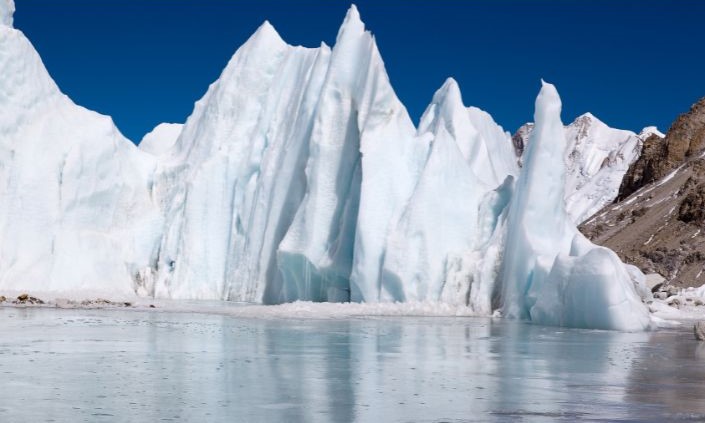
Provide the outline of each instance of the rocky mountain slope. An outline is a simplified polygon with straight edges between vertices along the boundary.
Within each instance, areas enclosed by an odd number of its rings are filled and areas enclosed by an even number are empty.
[[[662,275],[674,286],[701,286],[705,282],[705,97],[693,105],[690,110],[677,118],[663,140],[653,134],[645,140],[641,156],[628,170],[621,185],[618,200],[604,208],[581,226],[581,230],[595,242],[613,249],[626,262],[636,265],[646,273],[654,272]]]

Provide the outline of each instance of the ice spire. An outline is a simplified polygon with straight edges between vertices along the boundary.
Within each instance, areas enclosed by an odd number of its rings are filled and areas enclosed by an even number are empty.
[[[561,101],[555,86],[542,81],[542,88],[536,101],[535,126],[532,132],[522,169],[510,207],[507,219],[508,228],[500,279],[504,289],[503,312],[505,316],[530,320],[538,324],[573,327],[635,331],[647,329],[650,324],[650,317],[635,288],[640,283],[638,274],[633,280],[628,270],[613,251],[593,244],[581,234],[569,219],[563,202],[564,182],[566,168],[564,163],[565,137],[564,128],[560,118]]]
[[[12,27],[13,25],[13,16],[15,9],[14,0],[0,0],[0,25]]]
[[[338,40],[342,37],[347,33],[359,34],[365,31],[365,26],[361,19],[359,12],[356,6],[353,3],[348,10],[341,26],[338,33]]]

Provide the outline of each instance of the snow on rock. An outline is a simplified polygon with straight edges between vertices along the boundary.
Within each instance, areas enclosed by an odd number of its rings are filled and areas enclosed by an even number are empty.
[[[150,185],[155,162],[121,135],[110,118],[77,106],[61,93],[48,74],[36,51],[22,33],[7,26],[0,27],[0,289],[30,288],[59,291],[78,289],[100,289],[113,292],[134,292],[141,271],[155,264],[162,219],[151,200]]]
[[[565,198],[567,210],[573,222],[579,224],[610,203],[617,197],[622,179],[629,167],[639,156],[644,135],[659,132],[653,127],[648,127],[639,135],[629,131],[611,128],[590,113],[585,113],[565,128],[566,139],[565,160],[567,168]],[[519,129],[513,138],[519,155],[525,150],[534,124],[526,124]]]
[[[150,154],[157,156],[165,154],[173,147],[182,131],[183,124],[171,123],[162,123],[158,125],[150,132],[143,137],[139,144],[139,149]]]
[[[503,313],[508,316],[525,319],[541,324],[591,328],[629,330],[645,330],[650,324],[648,310],[642,302],[626,267],[611,250],[591,244],[575,227],[565,209],[564,198],[566,169],[563,161],[565,146],[565,131],[560,119],[561,101],[554,86],[544,83],[536,102],[535,124],[525,155],[524,163],[509,209],[507,220],[508,227],[501,274]]]
[[[15,9],[14,0],[0,0],[0,25],[12,27],[13,25],[13,16]]]
[[[665,138],[665,134],[658,130],[659,129],[655,126],[648,126],[642,129],[642,130],[638,135],[638,136],[641,140],[645,140],[651,136],[656,135],[657,137],[662,139]]]

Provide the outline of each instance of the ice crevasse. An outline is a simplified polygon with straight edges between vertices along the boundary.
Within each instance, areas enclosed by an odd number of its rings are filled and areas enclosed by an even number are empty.
[[[13,2],[0,2],[0,289],[38,289],[53,290],[100,289],[179,299],[217,299],[273,304],[297,300],[386,302],[391,301],[436,301],[468,306],[479,314],[500,313],[544,324],[630,330],[648,328],[649,315],[639,296],[639,272],[622,264],[612,251],[588,243],[566,216],[564,196],[564,135],[560,117],[560,101],[554,87],[545,83],[537,100],[535,126],[519,169],[510,136],[487,113],[464,104],[457,84],[450,78],[438,91],[416,127],[392,88],[377,46],[353,5],[345,18],[334,47],[307,48],[287,45],[268,22],[262,25],[236,53],[184,123],[157,126],[138,149],[121,135],[109,119],[75,105],[57,89],[28,40],[12,26]]]

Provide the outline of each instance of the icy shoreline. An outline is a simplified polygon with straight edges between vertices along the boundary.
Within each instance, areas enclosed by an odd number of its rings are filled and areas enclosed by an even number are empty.
[[[48,293],[42,295],[33,293],[27,294],[33,298],[41,299],[42,303],[19,302],[16,297],[24,294],[14,292],[0,294],[6,297],[6,301],[0,303],[0,307],[35,308],[85,309],[151,311],[175,313],[217,314],[233,317],[270,319],[291,318],[314,319],[332,319],[358,317],[381,317],[388,316],[411,317],[490,317],[475,312],[467,306],[457,306],[439,302],[425,301],[420,302],[358,303],[343,303],[299,301],[277,305],[269,305],[211,300],[184,300],[158,299],[133,296],[113,296],[99,295],[89,296],[81,295],[68,298]]]
[[[0,298],[5,297],[5,301],[0,301],[0,307],[17,308],[53,308],[73,310],[146,311],[165,313],[218,315],[236,318],[257,319],[294,319],[327,320],[357,318],[396,317],[469,317],[495,319],[503,318],[497,313],[491,316],[473,311],[470,307],[430,301],[371,303],[342,303],[299,301],[277,305],[270,305],[212,300],[179,300],[109,294],[98,292],[72,293],[72,295],[43,292],[1,292]],[[705,306],[697,305],[697,299],[703,299],[703,289],[685,289],[665,300],[655,299],[648,304],[652,319],[652,330],[657,330],[692,324],[696,321],[705,319]],[[24,294],[40,301],[35,303],[18,301],[18,297]]]

